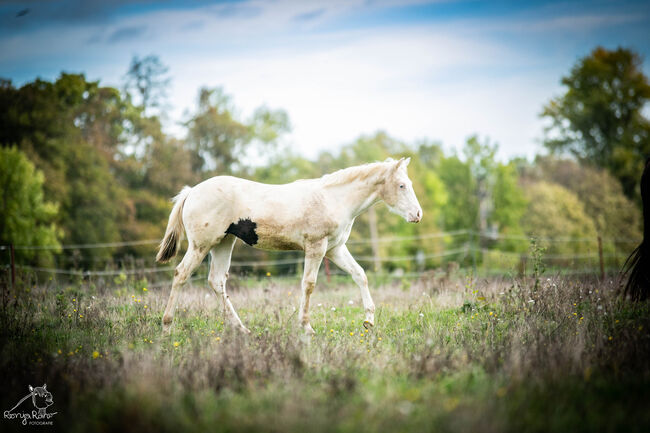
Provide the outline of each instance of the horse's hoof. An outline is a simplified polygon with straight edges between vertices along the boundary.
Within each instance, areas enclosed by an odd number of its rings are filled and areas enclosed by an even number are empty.
[[[239,329],[245,334],[251,334],[251,331],[247,328],[243,326]]]
[[[368,330],[369,330],[374,326],[373,323],[367,320],[366,319],[363,323],[363,326]]]

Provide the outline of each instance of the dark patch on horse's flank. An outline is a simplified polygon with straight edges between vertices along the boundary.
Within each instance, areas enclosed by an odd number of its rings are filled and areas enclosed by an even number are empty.
[[[210,224],[207,222],[203,225],[206,227]]]
[[[238,237],[246,243],[252,246],[258,242],[258,236],[256,231],[257,224],[249,218],[244,219],[240,219],[236,224],[232,222],[226,231],[226,233],[232,234]]]

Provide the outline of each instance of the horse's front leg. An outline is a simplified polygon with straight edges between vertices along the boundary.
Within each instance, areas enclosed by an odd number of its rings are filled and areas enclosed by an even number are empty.
[[[326,251],[327,244],[327,240],[325,239],[311,243],[305,246],[305,259],[304,272],[302,282],[302,293],[299,314],[299,321],[306,334],[313,335],[315,332],[311,326],[309,320],[309,299],[315,287],[319,268]]]
[[[368,329],[374,326],[374,318],[375,306],[370,294],[368,287],[368,281],[365,273],[362,267],[354,259],[345,245],[341,245],[330,250],[326,255],[340,268],[350,274],[357,285],[359,286],[365,311],[365,317],[364,326]]]

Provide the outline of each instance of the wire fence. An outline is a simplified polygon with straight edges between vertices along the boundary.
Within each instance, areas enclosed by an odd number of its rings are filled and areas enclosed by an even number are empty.
[[[409,245],[414,254],[389,255],[385,254],[373,255],[363,254],[373,241],[369,239],[352,239],[347,242],[356,260],[367,268],[379,264],[383,269],[375,269],[375,275],[421,276],[452,262],[457,264],[459,268],[468,268],[475,272],[490,274],[524,272],[531,261],[540,261],[549,271],[563,273],[594,273],[617,272],[628,255],[641,239],[561,237],[537,237],[534,242],[550,246],[549,251],[569,248],[570,252],[553,252],[545,253],[530,250],[531,237],[519,234],[483,233],[468,229],[454,231],[427,233],[406,236],[391,236],[380,238],[373,242],[388,248],[397,245]],[[32,273],[41,276],[62,276],[78,278],[111,277],[124,275],[152,279],[169,278],[175,266],[157,266],[152,258],[132,257],[116,261],[110,257],[93,257],[89,261],[83,251],[93,249],[111,249],[159,244],[159,239],[118,242],[39,246],[25,245],[12,246],[14,250],[62,252],[73,251],[78,257],[61,255],[58,266],[37,266],[14,262],[4,253],[3,266],[6,270]],[[293,278],[299,276],[304,261],[303,257],[294,253],[290,257],[258,258],[251,260],[231,261],[231,268],[241,275],[273,275]],[[499,245],[500,241],[520,243],[522,247],[512,250]],[[432,252],[423,246],[437,239],[436,247]],[[79,265],[79,257],[91,265]],[[9,251],[10,246],[0,246],[0,251]],[[207,274],[207,267],[204,263],[201,270]],[[337,269],[330,274],[341,273]]]

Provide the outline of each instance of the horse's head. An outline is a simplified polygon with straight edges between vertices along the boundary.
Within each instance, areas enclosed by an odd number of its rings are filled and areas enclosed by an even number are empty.
[[[401,216],[409,222],[418,223],[423,216],[423,212],[413,189],[411,180],[408,178],[407,167],[411,158],[403,158],[397,161],[389,161],[390,166],[383,184],[380,191],[380,197],[387,205],[391,211]]]
[[[53,404],[53,400],[52,395],[46,388],[46,383],[41,387],[33,387],[29,384],[29,390],[32,394],[32,400],[35,407],[39,409],[43,409]]]

